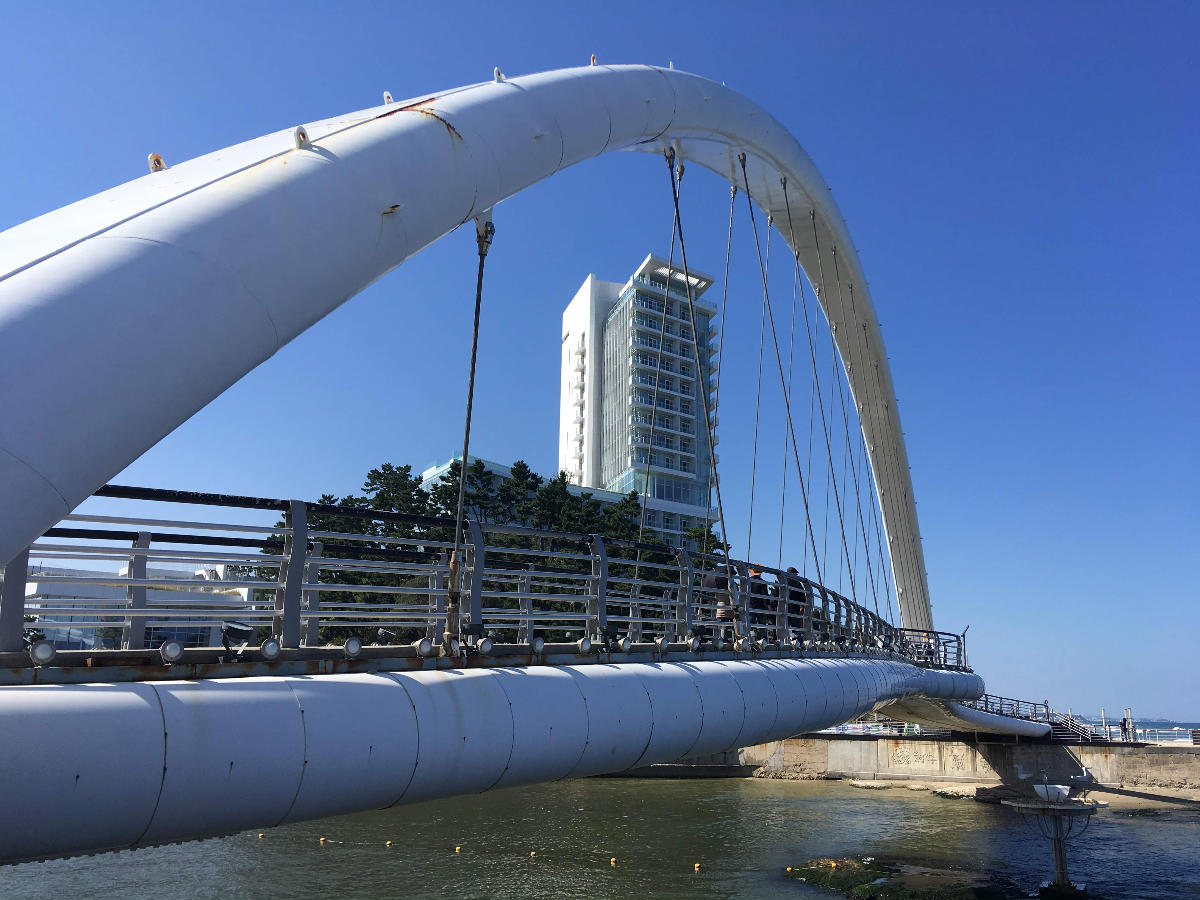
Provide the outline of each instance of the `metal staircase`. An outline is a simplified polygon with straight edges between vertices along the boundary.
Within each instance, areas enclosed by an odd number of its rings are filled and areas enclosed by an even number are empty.
[[[1104,738],[1094,730],[1092,726],[1068,713],[1058,711],[1045,702],[1023,701],[984,693],[979,699],[969,702],[967,705],[986,712],[1040,722],[1048,723],[1051,727],[1050,740],[1061,743],[1089,743]]]

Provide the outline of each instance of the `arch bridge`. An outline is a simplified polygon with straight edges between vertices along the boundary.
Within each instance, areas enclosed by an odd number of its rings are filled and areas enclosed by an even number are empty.
[[[474,85],[291,128],[171,167],[152,154],[150,174],[0,234],[0,376],[8,403],[0,424],[0,559],[8,559],[0,605],[0,719],[9,738],[2,762],[8,814],[0,822],[0,858],[10,861],[166,842],[515,784],[616,771],[776,739],[842,722],[871,709],[968,728],[1030,735],[1040,727],[971,708],[984,683],[968,668],[962,636],[934,631],[911,484],[884,348],[862,268],[828,189],[797,141],[763,109],[722,85],[674,70],[643,66],[590,66]],[[751,564],[625,541],[470,522],[462,533],[450,522],[304,503],[103,487],[131,461],[286,343],[408,256],[465,222],[487,226],[494,205],[560,170],[611,150],[660,151],[665,148],[728,179],[772,218],[815,287],[844,369],[876,491],[903,627],[896,627],[817,580]],[[93,493],[128,500],[256,509],[284,519],[258,524],[181,520],[160,512],[108,518],[72,512]],[[23,645],[26,615],[111,633],[112,648],[74,651]],[[123,575],[46,573],[47,559],[124,563]],[[168,628],[212,628],[209,647],[175,647]],[[193,566],[204,578],[164,580],[155,565]],[[466,543],[464,566],[452,571],[445,553],[458,537]],[[45,334],[69,335],[63,356],[45,352]]]

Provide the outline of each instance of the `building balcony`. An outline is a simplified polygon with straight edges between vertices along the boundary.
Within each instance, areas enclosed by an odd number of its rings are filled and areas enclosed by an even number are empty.
[[[632,332],[630,338],[630,348],[639,348],[656,354],[660,351],[657,342],[657,329],[647,329],[642,326],[636,326],[641,332]],[[681,362],[691,364],[694,359],[690,342],[682,342],[674,349],[666,348],[662,349],[663,357]],[[653,333],[654,337],[650,338],[646,337],[645,332]]]
[[[673,465],[665,465],[660,462],[650,463],[650,472],[677,477],[682,476],[688,476],[694,473],[684,471]],[[640,472],[646,470],[646,463],[645,459],[639,459],[634,456],[630,456],[630,467],[635,469]]]
[[[672,412],[676,411],[677,407],[674,400],[664,392],[659,394],[657,408],[664,411]],[[634,396],[631,399],[631,404],[646,409],[653,409],[654,407],[649,400],[643,401]],[[653,389],[646,388],[645,390],[649,391]]]
[[[653,445],[654,452],[665,452],[675,454],[681,452],[674,443],[663,443],[656,435],[656,439]],[[650,439],[645,435],[634,434],[630,439],[631,443],[640,447],[651,447]]]
[[[651,294],[646,299],[649,304],[661,306],[663,301],[659,299],[666,291],[668,297],[677,304],[676,312],[687,319],[687,310],[688,296],[686,290],[680,285],[672,284],[668,293],[665,284],[661,285],[653,281],[635,277],[634,281],[638,290]],[[691,299],[696,309],[710,316],[716,315],[717,310],[716,305],[707,299],[698,296],[694,293]]]
[[[658,387],[659,395],[666,394],[679,399],[689,401],[694,398],[694,391],[680,391],[675,383],[675,379],[671,379],[672,387],[667,387],[661,384]],[[638,380],[630,376],[629,383],[631,388],[634,388],[653,392],[655,388],[652,378]],[[675,410],[675,406],[669,407],[664,406],[660,408]]]
[[[638,353],[647,353],[647,351],[639,351],[635,349],[631,354],[630,360],[632,365],[646,370],[651,373],[658,371],[671,375],[680,376],[679,366],[664,353],[661,364],[653,357],[646,359],[639,358]]]
[[[572,404],[577,407],[581,408],[584,406],[585,400],[584,396],[580,393],[573,396],[572,400]]]

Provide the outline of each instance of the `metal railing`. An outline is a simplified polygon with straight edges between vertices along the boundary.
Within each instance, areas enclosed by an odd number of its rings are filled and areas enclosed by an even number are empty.
[[[953,733],[949,728],[916,724],[895,719],[876,713],[867,713],[849,722],[830,727],[813,734],[825,735],[900,738],[910,738],[919,739],[933,737],[948,737]]]
[[[897,629],[868,609],[807,578],[765,566],[648,543],[469,520],[464,530],[465,559],[460,574],[460,602],[452,607],[453,521],[350,506],[109,486],[97,496],[156,503],[183,503],[264,513],[276,522],[241,524],[153,516],[71,515],[5,567],[0,610],[0,652],[23,652],[31,641],[65,632],[92,639],[92,650],[154,651],[167,636],[196,647],[228,647],[231,622],[243,634],[242,647],[271,638],[284,650],[334,646],[352,636],[364,643],[420,646],[423,654],[489,653],[495,646],[572,642],[578,647],[618,652],[651,643],[664,651],[859,653],[899,658],[927,667],[966,669],[962,635]],[[103,563],[116,571],[96,571],[95,563]]]
[[[1048,701],[1039,702],[1018,700],[984,693],[978,700],[966,701],[967,705],[986,712],[1045,723],[1051,726],[1051,739],[1067,742],[1089,742],[1097,740],[1110,740],[1112,726],[1095,725],[1078,718],[1069,712],[1065,713],[1049,705]]]

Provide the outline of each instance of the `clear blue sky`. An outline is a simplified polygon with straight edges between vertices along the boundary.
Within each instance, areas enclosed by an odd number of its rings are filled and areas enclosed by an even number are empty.
[[[1196,54],[1200,7],[1184,3],[841,4],[567,4],[9,3],[1,36],[0,229],[143,174],[149,151],[176,162],[270,131],[376,104],[385,88],[399,98],[488,78],[495,64],[511,75],[583,63],[593,51],[604,62],[673,63],[749,94],[798,136],[832,187],[864,260],[884,330],[908,441],[937,625],[956,631],[969,624],[972,661],[993,691],[1091,711],[1133,706],[1137,714],[1200,718],[1196,656],[1200,630],[1200,480],[1195,471],[1200,424],[1197,292],[1200,252]],[[446,238],[360,295],[222,396],[120,476],[129,483],[307,498],[356,490],[366,469],[386,460],[423,467],[456,451],[460,436],[474,270],[472,235]],[[523,457],[544,473],[556,468],[558,334],[560,310],[587,273],[622,280],[648,251],[665,252],[671,226],[662,163],[639,153],[588,163],[501,206],[490,267],[473,450],[504,462]],[[722,421],[722,467],[731,521],[745,522],[759,294],[743,220],[735,252]],[[697,268],[720,270],[727,189],[701,172],[684,181],[690,259]],[[759,494],[754,553],[774,559],[779,511]],[[783,434],[777,423],[764,476],[777,485]],[[784,541],[799,552],[800,523],[789,518]]]

